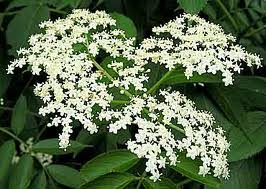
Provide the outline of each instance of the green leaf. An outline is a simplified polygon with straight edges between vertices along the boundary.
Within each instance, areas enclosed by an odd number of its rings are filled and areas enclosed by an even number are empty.
[[[222,78],[219,76],[211,74],[204,74],[200,75],[196,73],[193,73],[193,76],[190,78],[188,80],[184,73],[184,70],[180,69],[177,70],[173,71],[164,81],[163,83],[169,85],[181,84],[186,83],[220,83],[222,82]]]
[[[43,21],[49,19],[49,9],[47,6],[40,4],[36,5],[34,5],[28,6],[24,8],[15,15],[15,16],[10,22],[7,29],[6,34],[7,43],[11,45],[12,49],[10,51],[11,54],[14,55],[16,50],[17,50],[21,47],[26,46],[27,42],[28,39],[31,34],[36,33],[40,31],[38,24]]]
[[[209,111],[215,118],[215,124],[221,127],[227,132],[229,132],[234,126],[224,115],[217,106],[214,105],[210,98],[209,98],[202,92],[193,92],[192,95],[192,100],[195,102],[196,106],[200,109]]]
[[[47,139],[37,142],[39,143],[34,144],[32,149],[34,152],[38,152],[50,154],[55,155],[62,155],[71,153],[80,151],[81,150],[90,146],[82,144],[76,141],[70,141],[70,145],[66,150],[62,149],[59,148],[59,142],[57,138],[53,138],[51,139]]]
[[[145,189],[177,189],[175,183],[169,179],[168,178],[164,178],[162,177],[160,181],[156,181],[156,182],[153,181],[148,178],[144,178],[143,183],[143,187],[144,185]]]
[[[24,128],[25,127],[27,112],[27,101],[26,99],[22,94],[17,101],[15,105],[12,113],[11,124],[11,128],[17,136],[18,135],[19,135]]]
[[[78,188],[85,183],[84,182],[84,181],[77,170],[73,169],[73,168],[62,165],[58,165],[54,164],[53,165],[49,165],[47,168],[49,172],[49,173],[53,178],[55,181],[65,186],[67,186],[71,188]]]
[[[77,8],[79,5],[81,1],[82,0],[48,0],[48,4],[53,6],[60,10],[61,9],[66,8],[64,7],[71,6],[73,8]]]
[[[14,0],[12,1],[11,1],[6,9],[8,11],[14,8],[22,7],[27,6],[34,5],[38,4],[38,1],[34,0]],[[41,1],[43,0],[39,0]]]
[[[90,182],[82,187],[80,188],[83,189],[122,189],[126,187],[129,184],[137,178],[133,175],[124,173],[112,173],[100,177],[91,182]]]
[[[8,140],[10,141],[6,141],[0,148],[0,181],[4,179],[4,178],[8,172],[11,165],[12,159],[15,153],[15,144],[13,140]]]
[[[208,90],[208,92],[215,101],[226,116],[233,124],[239,127],[241,127],[241,124],[244,122],[246,114],[245,111],[244,107],[239,97],[238,91],[236,91],[233,93],[232,94],[232,89],[231,87],[217,86],[212,85],[207,88]]]
[[[216,20],[217,16],[217,11],[216,10],[211,4],[207,4],[203,10],[203,12],[209,16],[212,20]]]
[[[229,2],[229,6],[230,10],[232,10],[237,8],[240,0],[229,0],[228,4]]]
[[[185,155],[181,154],[180,154],[177,160],[181,162],[176,165],[177,166],[172,166],[173,170],[174,170],[191,179],[199,182],[206,185],[211,186],[209,187],[219,188],[220,182],[220,180],[210,175],[203,176],[198,174],[199,170],[199,166],[202,164],[201,161],[195,160],[185,157]]]
[[[226,181],[222,182],[220,189],[258,189],[260,181],[261,175],[262,169],[261,171],[262,166],[262,162],[258,160],[252,159],[248,159],[250,160],[245,160],[236,162],[231,164],[230,167],[230,173],[231,171],[230,178]]]
[[[44,170],[40,171],[36,177],[35,177],[31,186],[31,189],[46,189],[47,185],[47,181],[46,176],[44,171],[42,171]]]
[[[14,171],[11,176],[11,178],[9,182],[9,189],[26,189],[29,187],[33,174],[33,159],[30,155],[26,154],[20,158],[20,159],[14,170]]]
[[[180,7],[184,9],[187,13],[195,14],[201,11],[207,4],[207,1],[209,0],[179,0]]]
[[[127,170],[133,166],[139,161],[138,157],[134,154],[128,151],[124,150],[120,150],[118,151],[114,151],[105,153],[100,155],[89,161],[84,165],[82,167],[80,172],[84,179],[88,182],[93,180],[101,176],[111,172],[122,172]]]
[[[230,150],[228,154],[229,161],[236,161],[247,158],[257,153],[263,149],[266,145],[265,137],[266,133],[266,112],[259,111],[247,113],[243,122],[241,126],[241,130],[237,127],[236,127],[224,117],[224,116],[212,102],[204,95],[196,93],[193,99],[199,107],[212,113],[215,118],[217,125],[223,128],[226,132],[227,136],[227,140],[231,142]]]
[[[124,31],[125,31],[126,36],[129,37],[136,37],[137,35],[137,30],[133,21],[129,18],[123,15],[116,12],[114,12],[109,15],[113,16],[111,17],[116,20],[116,27]]]
[[[249,112],[246,117],[246,121],[245,124],[243,124],[242,128],[244,131],[248,136],[249,140],[244,136],[242,132],[240,132],[238,128],[234,127],[229,133],[229,137],[231,144],[229,155],[228,157],[229,161],[235,161],[247,158],[259,152],[265,148],[266,146],[266,142],[265,138],[266,134],[266,112],[262,112],[256,111],[258,112]]]
[[[252,76],[241,76],[237,77],[234,83],[234,88],[236,88],[236,90],[240,91],[240,95],[239,96],[244,103],[245,103],[249,110],[260,109],[261,109],[266,111],[266,78],[262,77]]]

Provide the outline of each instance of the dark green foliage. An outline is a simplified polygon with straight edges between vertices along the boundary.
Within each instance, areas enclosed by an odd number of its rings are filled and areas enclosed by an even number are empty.
[[[112,151],[105,154],[101,154],[101,155],[96,157],[85,164],[82,167],[80,172],[83,178],[88,182],[108,173],[115,172],[123,172],[127,170],[136,164],[139,160],[137,156],[127,151]]]

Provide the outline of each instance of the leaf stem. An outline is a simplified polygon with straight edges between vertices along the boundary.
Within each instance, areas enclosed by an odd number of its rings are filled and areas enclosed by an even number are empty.
[[[10,136],[14,139],[18,141],[19,143],[24,144],[25,144],[25,142],[13,134],[13,133],[2,127],[0,127],[0,131],[1,131],[6,134]]]
[[[180,188],[180,186],[182,186],[192,181],[192,180],[188,178],[176,184],[176,188]]]
[[[174,70],[169,70],[171,71],[166,72],[166,74],[164,74],[164,76],[158,81],[148,90],[147,94],[152,94],[165,80],[172,72]]]
[[[67,12],[56,9],[52,8],[49,8],[49,11],[52,12],[53,12],[65,15],[66,13],[67,15]]]
[[[137,185],[136,189],[140,189],[141,185],[143,180],[146,175],[146,171],[144,171],[141,176],[140,175],[139,181]]]
[[[10,16],[18,13],[20,11],[13,11],[11,12],[6,12],[0,13],[0,17],[1,15],[6,16]]]
[[[13,111],[13,108],[9,107],[0,106],[0,110]],[[43,117],[38,114],[30,111],[26,111],[28,112],[26,113],[37,117],[41,118]]]
[[[46,125],[44,126],[43,127],[38,134],[35,140],[38,141],[39,139],[45,131],[47,127]]]
[[[264,25],[260,27],[249,32],[245,34],[244,33],[244,37],[250,37],[255,34],[265,29],[266,27],[266,25]]]
[[[217,0],[217,2],[221,8],[227,16],[228,18],[231,22],[236,31],[238,31],[238,26],[234,19],[229,12],[225,6],[221,1],[222,0]]]

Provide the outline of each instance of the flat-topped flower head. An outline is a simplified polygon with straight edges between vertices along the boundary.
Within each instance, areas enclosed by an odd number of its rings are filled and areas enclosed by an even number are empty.
[[[154,35],[152,38],[146,39],[142,42],[137,53],[139,56],[138,62],[144,62],[148,61],[164,65],[169,70],[174,69],[181,65],[184,69],[185,76],[189,79],[196,73],[200,75],[205,73],[214,74],[220,74],[225,85],[225,86],[233,84],[233,75],[240,72],[245,64],[249,67],[255,66],[260,68],[261,64],[261,59],[258,55],[249,53],[242,47],[236,43],[236,38],[229,34],[225,34],[222,28],[218,25],[209,22],[197,16],[188,14],[185,14],[161,26],[153,28]]]
[[[202,163],[199,168],[199,175],[212,174],[217,177],[229,178],[227,155],[230,145],[227,141],[223,130],[218,127],[214,127],[215,119],[209,112],[197,110],[193,102],[177,91],[171,90],[159,90],[157,95],[151,95],[146,85],[150,79],[148,75],[152,71],[145,66],[152,64],[160,64],[171,70],[182,68],[188,79],[193,76],[194,72],[200,74],[209,73],[222,75],[225,85],[232,84],[234,72],[240,72],[243,63],[250,67],[254,65],[261,66],[260,59],[257,55],[248,53],[240,46],[235,44],[235,37],[225,34],[220,26],[208,22],[196,16],[185,14],[171,21],[164,25],[153,29],[154,36],[143,40],[139,46],[135,47],[135,39],[126,37],[125,32],[116,26],[116,21],[109,15],[103,11],[90,12],[86,10],[75,10],[64,19],[43,22],[40,26],[44,33],[34,35],[29,38],[29,48],[23,48],[18,51],[19,58],[13,61],[8,68],[8,73],[12,73],[16,67],[29,66],[33,75],[44,75],[45,79],[35,85],[34,93],[43,100],[43,105],[39,110],[40,115],[51,117],[48,126],[62,127],[62,131],[59,135],[59,146],[66,150],[70,144],[69,140],[73,132],[73,122],[78,121],[82,127],[92,134],[98,132],[98,127],[107,127],[108,131],[115,134],[121,130],[130,127],[137,127],[133,137],[126,142],[127,148],[139,157],[146,159],[146,170],[154,181],[160,178],[162,168],[179,163],[179,153],[185,154],[188,158],[201,160]],[[178,138],[175,132],[180,132]]]

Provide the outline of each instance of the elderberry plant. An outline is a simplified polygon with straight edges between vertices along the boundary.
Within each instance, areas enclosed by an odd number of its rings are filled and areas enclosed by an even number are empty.
[[[161,86],[166,78],[174,74],[176,70],[183,70],[188,80],[196,73],[200,75],[205,74],[221,75],[225,86],[233,84],[233,77],[235,73],[240,73],[244,63],[247,67],[261,66],[261,60],[259,56],[246,52],[240,45],[236,44],[236,40],[231,34],[225,34],[220,26],[208,22],[196,16],[185,14],[161,26],[153,28],[152,37],[145,39],[137,46],[134,38],[127,37],[124,31],[117,27],[116,20],[102,10],[92,13],[87,10],[77,9],[65,18],[54,21],[46,21],[39,25],[43,32],[29,37],[29,48],[23,48],[18,51],[19,58],[13,61],[6,70],[12,75],[14,68],[28,66],[33,75],[44,75],[45,79],[35,85],[34,93],[43,100],[43,105],[39,110],[39,115],[50,117],[49,127],[53,126],[63,128],[59,136],[59,147],[68,151],[73,130],[73,122],[78,121],[90,134],[97,133],[100,127],[106,126],[109,132],[115,134],[124,129],[136,128],[135,136],[126,142],[127,148],[139,157],[146,159],[146,172],[150,173],[152,180],[157,181],[162,175],[161,171],[167,164],[174,165],[179,164],[178,157],[180,153],[185,153],[186,157],[193,159],[200,159],[199,174],[204,176],[210,173],[216,177],[229,178],[227,155],[230,145],[225,136],[223,129],[214,125],[216,120],[209,112],[202,110],[197,110],[193,102],[178,91]],[[159,65],[167,71],[153,86],[149,86],[152,65]],[[180,132],[177,137],[174,132]]]

